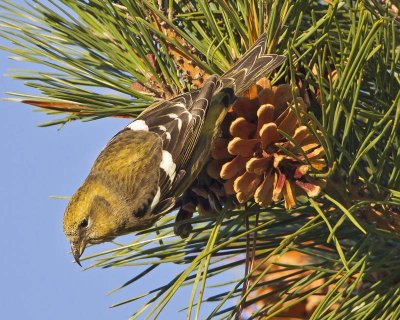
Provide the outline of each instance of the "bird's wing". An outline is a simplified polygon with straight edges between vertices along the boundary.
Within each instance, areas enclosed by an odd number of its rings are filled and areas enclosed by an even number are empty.
[[[156,133],[162,139],[162,159],[159,170],[160,174],[159,184],[160,192],[160,201],[166,200],[170,195],[170,191],[174,189],[175,185],[180,183],[186,172],[186,165],[196,145],[212,97],[219,83],[217,77],[211,76],[200,90],[188,93],[182,94],[170,100],[156,104],[146,109],[136,120],[129,124],[125,130],[128,129],[135,131],[148,131]]]

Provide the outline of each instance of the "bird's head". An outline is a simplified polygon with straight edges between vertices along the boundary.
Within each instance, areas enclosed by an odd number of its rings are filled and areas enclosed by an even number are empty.
[[[76,192],[72,197],[65,211],[63,225],[64,232],[69,240],[71,245],[71,249],[75,260],[80,266],[80,258],[87,244],[93,244],[113,240],[118,234],[119,229],[122,224],[118,217],[119,210],[122,205],[107,188],[95,181],[87,179],[81,187]]]

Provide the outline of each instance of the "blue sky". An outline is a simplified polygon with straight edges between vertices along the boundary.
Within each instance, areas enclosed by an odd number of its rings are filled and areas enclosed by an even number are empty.
[[[105,319],[127,319],[134,309],[132,305],[109,309],[110,305],[150,289],[161,279],[165,279],[164,273],[160,273],[146,283],[146,286],[135,285],[108,297],[106,293],[128,280],[140,271],[136,268],[108,269],[104,270],[98,269],[82,272],[78,266],[72,263],[72,257],[69,253],[69,245],[62,231],[62,218],[67,201],[48,197],[54,195],[70,196],[74,192],[86,176],[93,161],[110,137],[126,125],[127,121],[122,119],[105,119],[86,123],[76,122],[66,125],[62,129],[58,127],[38,128],[37,125],[52,119],[41,112],[33,112],[34,108],[20,103],[5,101],[0,101],[0,124],[1,147],[0,168],[0,220],[2,253],[0,257],[0,303],[2,319]],[[24,69],[26,65],[8,58],[10,54],[0,50],[0,93],[2,98],[7,97],[6,92],[35,92],[24,86],[22,82],[6,78],[4,74],[11,73],[11,69]],[[163,318],[185,319],[185,313],[176,314],[176,305],[171,305]],[[169,266],[165,272],[176,272],[176,266]],[[9,44],[0,38],[0,46]],[[94,251],[103,249],[98,245]],[[36,65],[34,70],[41,70]],[[184,306],[188,298],[186,294]]]

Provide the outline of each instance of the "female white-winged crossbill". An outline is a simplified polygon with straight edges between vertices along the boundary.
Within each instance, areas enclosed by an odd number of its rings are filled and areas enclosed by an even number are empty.
[[[95,161],[90,173],[82,185],[72,197],[66,209],[64,220],[64,232],[70,241],[73,255],[77,263],[87,244],[91,244],[109,241],[118,236],[150,227],[157,221],[161,214],[171,210],[176,206],[177,200],[195,179],[208,159],[213,141],[216,136],[227,109],[241,93],[267,73],[281,65],[286,58],[273,54],[265,54],[266,34],[263,34],[244,55],[230,70],[220,77],[211,75],[200,90],[185,93],[166,101],[153,104],[141,113],[138,118],[113,137]]]

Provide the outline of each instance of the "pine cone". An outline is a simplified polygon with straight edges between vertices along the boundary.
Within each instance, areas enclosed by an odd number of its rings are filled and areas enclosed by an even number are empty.
[[[297,98],[294,104],[290,85],[286,84],[272,87],[266,77],[262,78],[244,94],[242,98],[238,99],[229,111],[221,127],[220,137],[214,142],[210,160],[199,176],[188,190],[182,197],[176,221],[175,233],[183,238],[187,237],[192,229],[190,220],[196,210],[200,215],[209,216],[219,212],[226,204],[228,199],[236,198],[239,203],[244,203],[252,199],[261,206],[265,207],[284,198],[286,209],[292,209],[296,203],[296,197],[305,194],[311,197],[317,196],[325,184],[325,180],[312,178],[310,173],[320,172],[326,168],[323,149],[314,133],[310,128],[313,124],[303,125],[302,119],[308,107],[302,98]]]
[[[271,87],[267,79],[262,79],[248,91],[247,96],[239,99],[234,105],[226,120],[221,138],[216,141],[212,153],[213,160],[207,165],[207,171],[211,177],[216,178],[219,170],[219,177],[225,180],[225,190],[227,194],[235,194],[238,201],[244,203],[252,199],[261,206],[265,207],[284,198],[286,208],[291,210],[295,205],[297,196],[307,194],[310,198],[318,195],[325,181],[312,178],[310,173],[319,173],[326,168],[325,152],[314,132],[312,123],[303,124],[307,106],[301,97],[293,101],[291,87],[287,84]]]

